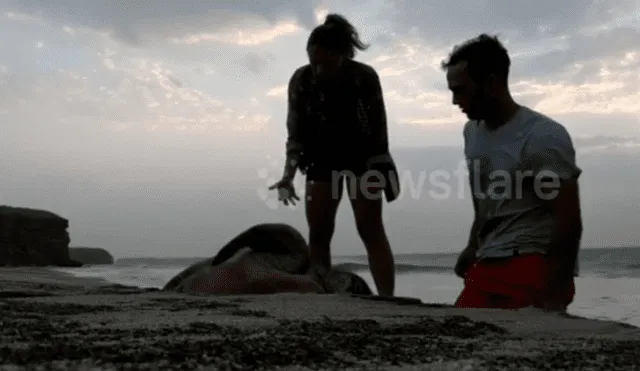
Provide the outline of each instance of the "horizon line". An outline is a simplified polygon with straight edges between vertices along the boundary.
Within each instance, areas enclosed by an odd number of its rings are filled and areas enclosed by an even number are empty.
[[[118,257],[114,256],[114,261],[120,259],[193,259],[208,259],[213,256],[193,256],[136,256]],[[592,250],[615,249],[640,249],[640,244],[638,245],[605,246],[595,246],[583,247],[579,250]],[[418,255],[448,255],[457,254],[460,252],[450,252],[441,251],[437,252],[419,252],[399,253],[393,255],[395,256]],[[334,257],[339,258],[367,257],[367,254],[353,254],[349,255],[334,255]],[[101,247],[89,246],[69,246],[69,248],[99,248]],[[109,251],[105,248],[101,248],[103,249]]]

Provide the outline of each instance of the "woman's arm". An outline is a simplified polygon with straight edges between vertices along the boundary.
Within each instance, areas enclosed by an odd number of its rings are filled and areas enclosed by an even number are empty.
[[[288,85],[288,92],[287,97],[288,101],[287,124],[287,130],[288,134],[286,144],[286,162],[284,170],[283,179],[292,180],[295,176],[296,171],[300,162],[303,148],[302,141],[302,109],[299,97],[299,88],[303,67],[296,70],[290,79]]]
[[[388,131],[386,109],[384,101],[382,88],[379,76],[373,68],[368,67],[365,74],[365,89],[361,91],[363,95],[364,106],[368,127],[368,151],[366,166],[369,171],[373,171],[370,175],[377,174],[379,183],[373,188],[380,186],[384,189],[384,193],[388,202],[391,202],[397,198],[401,191],[399,175],[393,159],[389,151]]]
[[[364,91],[366,95],[365,104],[365,109],[368,115],[371,144],[371,154],[374,156],[385,155],[389,152],[388,135],[387,120],[386,109],[380,79],[377,73],[373,68],[368,68],[365,77],[366,82]]]

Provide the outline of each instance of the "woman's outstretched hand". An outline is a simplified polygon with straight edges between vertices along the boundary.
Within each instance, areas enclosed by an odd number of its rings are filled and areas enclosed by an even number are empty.
[[[295,191],[295,187],[293,185],[293,181],[288,179],[284,178],[269,187],[269,190],[273,190],[276,189],[278,193],[278,200],[283,202],[287,207],[289,204],[294,205],[300,200]]]

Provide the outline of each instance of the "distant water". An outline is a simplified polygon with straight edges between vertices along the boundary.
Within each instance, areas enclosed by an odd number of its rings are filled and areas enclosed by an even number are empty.
[[[610,319],[640,326],[640,248],[583,249],[580,254],[580,276],[576,281],[576,297],[569,309],[571,313],[591,318]],[[453,304],[463,286],[463,281],[453,274],[453,268],[458,254],[405,254],[396,256],[396,295],[417,297],[426,302]],[[90,266],[79,268],[60,268],[60,270],[84,277],[100,277],[115,283],[145,287],[162,287],[175,275],[191,264],[203,258],[123,258],[117,260],[115,264],[110,266]],[[375,289],[369,270],[366,256],[343,256],[334,258],[334,263],[357,273],[361,276]]]

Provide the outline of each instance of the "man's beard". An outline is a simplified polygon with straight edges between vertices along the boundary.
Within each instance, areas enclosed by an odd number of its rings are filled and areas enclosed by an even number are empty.
[[[473,117],[472,120],[490,120],[495,118],[497,110],[497,102],[495,99],[485,96],[476,100],[477,103],[470,113]]]

